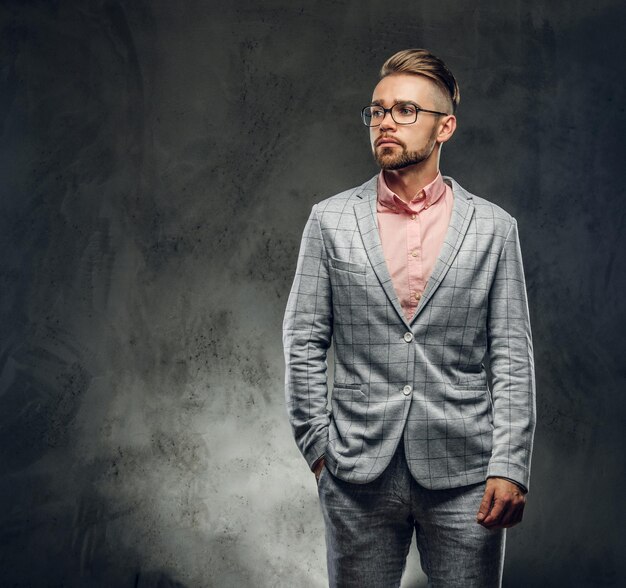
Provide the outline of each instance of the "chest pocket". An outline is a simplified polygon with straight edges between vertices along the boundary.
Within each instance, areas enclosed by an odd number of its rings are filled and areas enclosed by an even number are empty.
[[[331,266],[335,269],[342,271],[354,273],[359,274],[365,274],[367,271],[367,264],[363,263],[363,264],[345,261],[337,259],[329,255],[329,261]]]

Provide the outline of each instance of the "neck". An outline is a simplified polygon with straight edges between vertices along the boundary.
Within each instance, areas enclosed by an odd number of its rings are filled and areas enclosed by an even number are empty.
[[[384,175],[387,186],[403,200],[408,203],[416,196],[419,191],[434,180],[439,172],[438,160],[429,158],[428,160],[397,170],[385,170]]]

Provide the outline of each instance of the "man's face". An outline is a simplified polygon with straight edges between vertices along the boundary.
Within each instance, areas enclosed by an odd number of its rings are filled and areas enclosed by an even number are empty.
[[[430,157],[437,143],[439,116],[430,113],[420,112],[414,124],[400,125],[393,120],[390,113],[386,113],[384,119],[379,126],[370,128],[370,138],[373,154],[380,168],[386,170],[396,170],[425,161]],[[399,102],[411,101],[422,108],[444,112],[448,109],[441,101],[439,91],[434,82],[421,75],[393,74],[382,79],[373,90],[372,103],[388,108]]]

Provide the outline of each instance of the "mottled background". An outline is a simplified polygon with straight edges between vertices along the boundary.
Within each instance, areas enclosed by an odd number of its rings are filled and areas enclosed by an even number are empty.
[[[626,574],[624,554],[625,291],[624,198],[626,144],[624,6],[620,0],[461,2],[288,1],[3,1],[0,5],[1,47],[0,122],[0,250],[2,333],[0,353],[0,582],[1,586],[100,587],[322,587],[326,581],[323,527],[314,481],[293,442],[284,410],[281,323],[303,225],[314,202],[369,179],[376,171],[358,112],[370,97],[380,63],[398,49],[424,46],[442,57],[458,77],[462,96],[456,136],[443,150],[442,170],[472,191],[505,207],[519,222],[535,340],[539,416],[531,493],[524,524],[509,532],[506,587],[622,586]],[[404,587],[424,585],[411,558]]]

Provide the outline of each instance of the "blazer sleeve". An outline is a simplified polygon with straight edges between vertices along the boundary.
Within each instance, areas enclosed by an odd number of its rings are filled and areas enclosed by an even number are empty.
[[[297,445],[310,467],[324,454],[328,439],[329,412],[327,408],[327,351],[331,344],[333,320],[332,313],[332,298],[328,267],[328,261],[316,208],[314,205],[304,230],[293,283],[289,296],[283,322],[283,343],[286,369],[285,376],[285,391],[287,412]]]
[[[490,367],[492,378],[493,420],[493,442],[492,453],[488,468],[488,477],[493,476],[508,478],[529,489],[530,467],[536,418],[536,394],[532,338],[521,252],[516,221],[513,219],[502,249],[489,295],[487,332]]]

